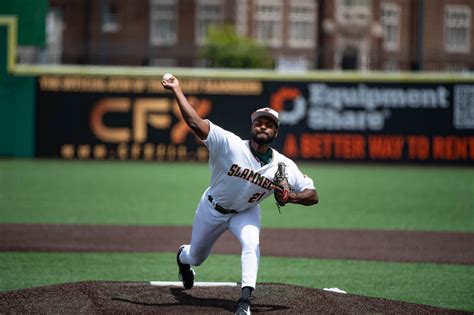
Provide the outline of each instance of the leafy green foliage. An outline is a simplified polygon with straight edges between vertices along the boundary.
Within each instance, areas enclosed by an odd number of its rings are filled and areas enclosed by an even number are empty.
[[[272,68],[272,60],[271,56],[265,47],[257,43],[253,40],[249,38],[239,36],[235,31],[234,27],[230,25],[219,26],[215,25],[210,25],[208,32],[207,39],[204,46],[200,52],[201,56],[209,60],[214,67],[231,68]]]

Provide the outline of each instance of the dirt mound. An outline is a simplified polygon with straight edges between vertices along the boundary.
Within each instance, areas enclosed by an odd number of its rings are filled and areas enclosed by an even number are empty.
[[[41,287],[0,293],[0,313],[48,313],[63,314],[80,313],[95,314],[180,313],[198,313],[203,314],[230,313],[234,311],[235,302],[238,298],[240,289],[236,287],[196,287],[190,290],[168,286],[163,287],[153,286],[145,282],[107,282],[90,281],[86,282],[73,283]],[[269,312],[273,314],[286,313],[357,314],[467,314],[461,311],[438,308],[430,306],[354,295],[334,293],[321,290],[291,285],[267,283],[259,283],[258,289],[255,293],[252,302],[252,312],[257,313]]]

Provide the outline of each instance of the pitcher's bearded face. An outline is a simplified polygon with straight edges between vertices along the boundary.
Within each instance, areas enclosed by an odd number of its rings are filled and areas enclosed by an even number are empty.
[[[255,143],[263,145],[264,144],[270,144],[278,134],[278,127],[276,123],[272,120],[266,117],[260,117],[255,119],[251,127],[251,131],[252,139]]]

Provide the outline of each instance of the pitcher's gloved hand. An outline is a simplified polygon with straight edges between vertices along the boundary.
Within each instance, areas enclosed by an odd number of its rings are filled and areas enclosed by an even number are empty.
[[[290,195],[290,191],[288,189],[276,186],[274,193],[275,199],[279,206],[283,206],[287,203],[288,203]]]
[[[283,206],[289,202],[291,189],[288,180],[286,173],[286,165],[282,162],[278,162],[278,168],[276,172],[273,180],[274,190],[274,196],[277,203],[278,207]]]

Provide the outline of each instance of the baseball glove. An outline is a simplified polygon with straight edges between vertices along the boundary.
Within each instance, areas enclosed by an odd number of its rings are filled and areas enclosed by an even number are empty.
[[[289,200],[291,190],[286,173],[286,165],[282,162],[278,162],[278,168],[276,172],[273,180],[274,190],[274,195],[279,211],[281,206],[285,206],[285,205]]]

